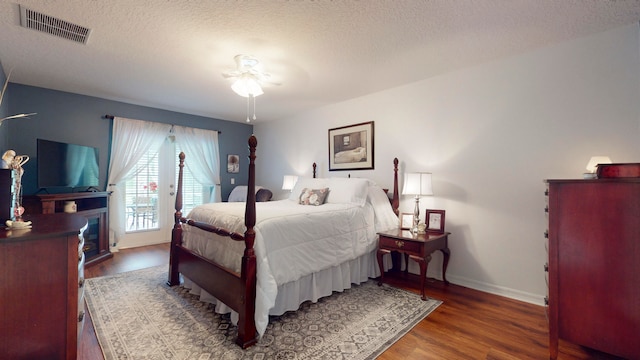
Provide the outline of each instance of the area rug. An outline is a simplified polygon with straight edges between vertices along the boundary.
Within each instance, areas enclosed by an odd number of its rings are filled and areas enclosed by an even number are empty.
[[[244,350],[235,344],[236,328],[231,322],[229,316],[216,314],[211,305],[200,301],[181,286],[166,286],[168,265],[86,280],[85,298],[105,359],[336,359],[373,359],[379,355],[440,305],[441,301],[430,299],[422,301],[419,295],[385,285],[379,287],[374,279],[322,299],[315,303],[305,302],[299,310],[272,317],[264,335],[256,345]]]

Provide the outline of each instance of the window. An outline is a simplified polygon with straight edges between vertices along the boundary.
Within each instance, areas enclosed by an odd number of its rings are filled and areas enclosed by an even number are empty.
[[[196,206],[202,204],[209,199],[208,194],[211,190],[204,187],[196,181],[186,165],[185,165],[183,173],[183,199],[182,197],[183,203],[182,213],[184,217]],[[176,144],[175,160],[176,158],[177,160],[181,150],[178,144]],[[178,174],[176,170],[175,181],[176,187],[178,182]]]
[[[147,152],[141,159],[134,170],[137,174],[126,182],[125,198],[127,226],[127,231],[133,231],[153,229],[158,229],[158,184],[160,183],[159,174],[159,163],[157,153]]]
[[[177,184],[177,167],[178,155],[181,151],[178,145],[169,138],[158,153],[147,152],[140,160],[133,171],[137,174],[127,181],[125,190],[126,204],[126,232],[134,232],[152,230],[156,230],[169,224],[161,224],[166,217],[167,212],[174,213],[175,197],[169,197],[169,191],[160,192],[160,189],[168,189],[168,184]],[[183,174],[183,202],[182,213],[185,217],[194,207],[208,201],[211,189],[203,186],[195,180],[189,169],[186,165]]]

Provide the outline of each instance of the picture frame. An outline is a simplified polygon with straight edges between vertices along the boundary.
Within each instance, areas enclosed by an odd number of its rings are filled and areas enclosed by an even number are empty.
[[[437,210],[427,209],[426,212],[425,225],[426,223],[426,232],[429,234],[443,234],[445,231],[445,210]]]
[[[344,170],[353,170],[374,169],[374,122],[370,121],[331,129],[328,130],[329,154],[329,171]]]
[[[227,157],[227,173],[239,173],[239,155],[233,154],[229,154]]]
[[[412,228],[413,224],[413,218],[414,214],[412,213],[401,213],[400,216],[400,226],[401,230],[409,230]]]

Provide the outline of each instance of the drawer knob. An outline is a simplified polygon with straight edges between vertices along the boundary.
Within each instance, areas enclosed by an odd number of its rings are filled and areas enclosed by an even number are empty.
[[[398,248],[402,248],[404,246],[404,242],[399,240],[396,240],[395,243]]]

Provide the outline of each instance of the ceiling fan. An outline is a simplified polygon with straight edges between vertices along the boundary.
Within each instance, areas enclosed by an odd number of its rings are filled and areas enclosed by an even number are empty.
[[[245,97],[254,96],[254,97],[263,94],[261,86],[265,84],[280,85],[268,80],[271,78],[271,74],[264,72],[261,62],[253,56],[240,54],[234,57],[236,64],[236,70],[222,73],[223,77],[228,78],[237,79],[234,83],[232,87],[238,94]]]
[[[235,79],[231,87],[234,92],[243,97],[247,97],[247,122],[250,122],[249,111],[251,100],[253,100],[253,120],[256,120],[255,109],[255,97],[263,94],[262,85],[266,83],[274,85],[279,85],[279,84],[268,81],[271,75],[263,71],[262,65],[258,59],[252,56],[239,54],[234,57],[237,69],[233,71],[222,73],[223,77]]]

